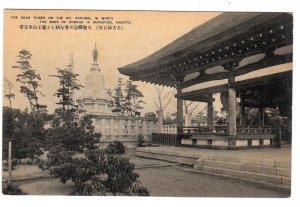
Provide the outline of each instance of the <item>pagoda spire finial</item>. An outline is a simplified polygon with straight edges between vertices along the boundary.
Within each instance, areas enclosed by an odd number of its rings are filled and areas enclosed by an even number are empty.
[[[98,63],[98,56],[99,56],[96,46],[96,41],[95,43],[95,47],[92,54],[93,56],[93,63]]]
[[[100,69],[98,61],[99,54],[97,49],[97,45],[95,41],[95,47],[92,52],[93,60],[92,66],[91,66],[90,70],[93,71],[100,72],[101,69]]]

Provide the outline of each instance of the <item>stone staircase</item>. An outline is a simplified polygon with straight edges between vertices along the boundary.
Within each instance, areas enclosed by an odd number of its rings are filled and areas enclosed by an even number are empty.
[[[210,174],[227,176],[237,178],[245,179],[258,182],[262,182],[268,184],[275,185],[279,187],[283,187],[290,188],[291,182],[291,164],[288,162],[265,159],[241,158],[235,157],[231,157],[212,155],[207,155],[198,159],[194,167],[196,169],[202,172],[208,173]]]

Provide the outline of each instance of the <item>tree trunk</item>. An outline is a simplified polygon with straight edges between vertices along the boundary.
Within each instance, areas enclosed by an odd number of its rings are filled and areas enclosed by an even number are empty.
[[[12,108],[12,103],[10,98],[9,97],[10,108]]]

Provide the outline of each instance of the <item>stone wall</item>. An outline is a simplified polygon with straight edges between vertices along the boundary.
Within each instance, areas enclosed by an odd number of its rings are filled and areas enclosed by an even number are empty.
[[[102,136],[100,140],[102,146],[106,146],[110,142],[117,140],[123,142],[126,147],[130,148],[135,147],[137,141],[137,137],[141,134],[143,135],[146,142],[152,142],[151,134],[158,131],[157,118],[148,117],[144,117],[126,116],[120,114],[112,115],[97,115],[93,114],[92,117],[93,123],[96,132],[101,132]]]

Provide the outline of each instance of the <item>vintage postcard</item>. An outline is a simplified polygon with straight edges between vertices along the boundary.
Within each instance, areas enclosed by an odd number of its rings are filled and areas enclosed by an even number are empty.
[[[185,197],[239,197],[288,198],[291,194],[292,99],[293,59],[293,13],[281,12],[190,12],[136,11],[66,10],[28,10],[6,9],[4,13],[3,109],[2,164],[2,194],[7,195],[63,195]]]

